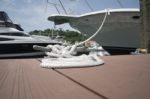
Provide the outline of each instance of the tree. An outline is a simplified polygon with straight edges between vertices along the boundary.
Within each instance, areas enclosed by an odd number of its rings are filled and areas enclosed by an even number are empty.
[[[53,36],[56,37],[57,35],[65,37],[64,38],[64,40],[68,41],[73,43],[77,41],[82,41],[84,37],[85,39],[86,37],[86,36],[76,31],[64,30],[61,28],[60,28],[56,30],[53,30]],[[35,30],[30,32],[31,35],[39,35],[48,36],[52,36],[52,29],[44,29],[46,30],[41,31],[43,30]]]

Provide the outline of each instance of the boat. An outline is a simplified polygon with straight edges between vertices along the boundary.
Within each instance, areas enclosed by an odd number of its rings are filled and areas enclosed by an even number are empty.
[[[48,17],[49,22],[50,21],[52,21],[57,25],[63,24],[65,23],[69,23],[71,27],[78,30],[82,33],[84,33],[88,36],[90,36],[94,34],[101,24],[106,13],[108,12],[109,14],[106,19],[106,20],[102,29],[93,39],[97,41],[103,48],[111,54],[130,54],[130,52],[135,51],[135,49],[140,47],[140,13],[139,9],[133,8],[123,8],[119,9],[107,9],[99,11],[92,12],[80,15],[71,15],[55,14]]]
[[[33,45],[46,46],[50,44],[54,45],[55,44],[61,44],[55,40],[53,40],[49,37],[43,36],[38,36],[32,35],[34,36],[27,34],[29,33],[24,32],[22,28],[18,25],[14,24],[13,23],[10,19],[5,12],[1,11],[3,12],[0,12],[0,57],[12,57],[25,56],[40,55],[44,55],[44,52],[36,51],[33,49]]]

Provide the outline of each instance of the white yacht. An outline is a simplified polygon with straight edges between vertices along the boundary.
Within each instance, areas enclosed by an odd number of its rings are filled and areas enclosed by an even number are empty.
[[[38,36],[32,36],[28,34],[23,32],[24,31],[20,31],[14,28],[6,27],[0,27],[0,57],[13,56],[27,56],[38,55],[42,55],[45,53],[33,50],[33,45],[47,46],[49,44],[61,44],[57,42],[58,41],[52,40],[48,37]]]
[[[110,9],[88,13],[81,15],[60,15],[62,14],[57,15],[53,15],[49,16],[48,20],[53,21],[54,21],[56,25],[62,24],[65,23],[69,23],[71,27],[78,30],[82,33],[86,33],[88,37],[89,36],[90,36],[97,31],[102,22],[106,12],[108,12],[111,14],[107,16],[106,20],[102,29],[94,39],[95,40],[101,45],[102,45],[105,50],[112,54],[116,53],[121,54],[129,54],[130,52],[135,50],[135,49],[140,47],[140,13],[139,9],[131,8],[123,8],[121,9]]]
[[[0,58],[3,57],[25,56],[42,55],[45,53],[33,50],[33,45],[47,46],[49,44],[61,44],[54,40],[51,40],[51,38],[44,36],[35,36],[35,35],[33,36],[28,34],[23,31],[22,30],[21,32],[22,28],[18,26],[20,25],[16,25],[12,23],[12,22],[5,12],[0,12]]]

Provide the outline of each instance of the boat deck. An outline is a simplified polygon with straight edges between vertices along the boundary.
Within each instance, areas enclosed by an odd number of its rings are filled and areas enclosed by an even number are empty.
[[[40,67],[40,59],[36,58],[24,59],[0,59],[0,99],[150,99],[150,61],[150,54],[145,55],[133,55],[111,56],[102,57],[106,64],[100,66],[84,68],[57,69],[46,69]]]

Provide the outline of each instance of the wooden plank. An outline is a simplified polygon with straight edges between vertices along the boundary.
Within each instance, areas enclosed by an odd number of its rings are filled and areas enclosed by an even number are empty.
[[[70,80],[54,71],[55,70],[42,68],[38,65],[40,64],[38,60],[34,59],[2,59],[4,60],[0,60],[0,99],[52,99],[50,98],[55,99],[100,99],[100,97],[90,92],[84,88],[83,88],[77,84],[71,81]]]
[[[149,85],[150,81],[149,77],[150,73],[150,66],[149,58],[150,60],[150,55],[137,55],[131,56],[126,56],[111,56],[103,57],[105,64],[101,66],[86,68],[61,69],[45,69],[40,67],[38,59],[14,59],[0,60],[0,99],[47,99],[51,98],[56,99],[74,99],[78,98],[83,99],[105,99],[109,98],[114,99],[142,99],[140,98],[149,99],[150,97],[149,93],[150,89]]]
[[[103,57],[105,64],[101,66],[86,68],[63,69],[58,69],[57,72],[63,75],[67,78],[80,85],[83,87],[85,87],[88,89],[92,89],[92,91],[111,99],[149,99],[150,97],[150,93],[149,95],[150,89],[150,85],[149,87],[150,81],[149,77],[150,73],[150,55],[137,55],[131,56],[133,55],[129,55],[125,56],[111,56]]]

